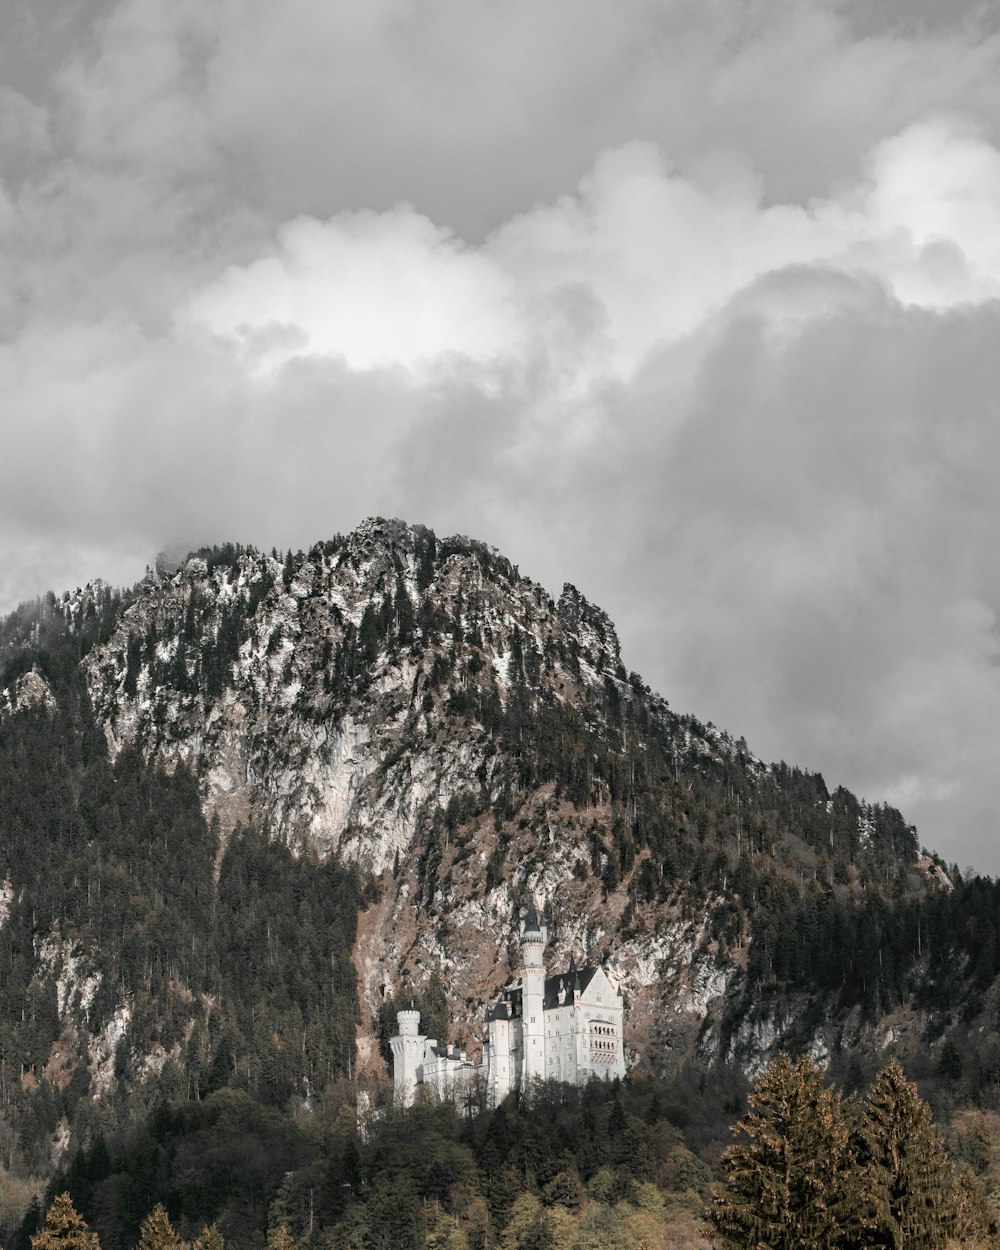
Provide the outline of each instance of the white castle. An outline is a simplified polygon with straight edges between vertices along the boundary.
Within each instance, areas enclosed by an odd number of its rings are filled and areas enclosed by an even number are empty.
[[[511,1091],[526,1089],[535,1078],[582,1084],[595,1077],[612,1079],[625,1076],[623,1037],[623,1004],[621,995],[601,967],[576,968],[572,959],[567,972],[547,977],[544,956],[547,934],[532,902],[520,938],[522,956],[518,985],[505,989],[487,1013],[482,1066],[474,1065],[462,1050],[450,1049],[419,1033],[420,1011],[406,1010],[397,1013],[398,1035],[390,1039],[396,1097],[405,1107],[412,1104],[419,1086],[426,1086],[445,1097],[478,1076],[485,1077],[488,1105],[497,1106]]]

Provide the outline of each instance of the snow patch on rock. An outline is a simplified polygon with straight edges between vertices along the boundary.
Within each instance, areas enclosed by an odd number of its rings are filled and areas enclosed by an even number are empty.
[[[22,674],[11,686],[0,691],[0,714],[11,714],[34,707],[42,707],[48,710],[55,710],[56,703],[50,687],[44,676],[34,667],[29,671]]]

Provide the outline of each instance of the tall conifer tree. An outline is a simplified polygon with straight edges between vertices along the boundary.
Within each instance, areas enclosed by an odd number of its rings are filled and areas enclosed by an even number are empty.
[[[783,1053],[772,1063],[749,1096],[749,1111],[733,1128],[744,1140],[728,1148],[721,1158],[726,1181],[718,1187],[708,1217],[723,1246],[737,1250],[830,1250],[843,1244],[858,1207],[850,1147],[850,1126],[839,1095],[824,1085],[822,1071],[806,1056],[795,1064]]]
[[[225,1250],[224,1240],[215,1223],[203,1228],[202,1232],[193,1244],[194,1250]]]
[[[75,1209],[68,1193],[62,1193],[56,1197],[48,1211],[44,1228],[31,1237],[32,1250],[101,1250],[97,1234],[92,1232]]]
[[[956,1178],[929,1110],[894,1058],[878,1075],[867,1098],[864,1116],[858,1131],[857,1149],[865,1198],[865,1245],[901,1250],[931,1250],[946,1245],[958,1228],[960,1201]]]
[[[270,1233],[267,1243],[267,1250],[296,1250],[296,1244],[285,1224],[282,1224]]]
[[[180,1250],[181,1242],[174,1230],[165,1209],[161,1204],[157,1204],[147,1217],[141,1228],[138,1250]]]

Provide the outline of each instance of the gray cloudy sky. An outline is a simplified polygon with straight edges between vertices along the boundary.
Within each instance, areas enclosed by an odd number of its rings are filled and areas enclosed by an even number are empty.
[[[1000,46],[994,5],[822,0],[364,0],[0,0],[0,608],[98,576],[131,584],[162,545],[227,540],[298,548],[378,512],[488,539],[554,592],[569,579],[618,621],[627,661],[676,706],[745,735],[759,754],[815,768],[871,799],[893,801],[945,858],[1000,872],[995,794],[1000,744]]]

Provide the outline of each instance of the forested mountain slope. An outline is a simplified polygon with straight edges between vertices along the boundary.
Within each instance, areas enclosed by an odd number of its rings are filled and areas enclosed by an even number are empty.
[[[234,545],[202,551],[125,593],[98,585],[24,606],[0,624],[0,1098],[11,1160],[42,1170],[95,1127],[116,1127],[159,1098],[196,1099],[229,1085],[275,1107],[309,1102],[334,1079],[384,1071],[376,1042],[396,1002],[414,997],[475,1051],[482,1006],[510,973],[521,910],[533,896],[548,914],[551,962],[604,961],[625,992],[629,1060],[636,1071],[707,1073],[717,1064],[754,1074],[784,1044],[839,1066],[871,1067],[894,1047],[925,1053],[935,1066],[947,1039],[971,1090],[995,1079],[980,1039],[991,1036],[999,958],[998,892],[992,881],[965,881],[920,853],[915,832],[892,807],[867,804],[809,772],[756,760],[743,741],[673,710],[624,667],[612,622],[568,585],[557,602],[496,551],[466,538],[439,539],[426,528],[377,519],[302,553],[266,554]]]

